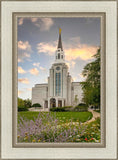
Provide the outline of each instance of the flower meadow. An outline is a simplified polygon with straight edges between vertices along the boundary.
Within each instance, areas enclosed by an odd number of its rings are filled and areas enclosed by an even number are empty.
[[[17,138],[18,142],[23,143],[37,143],[52,142],[56,143],[63,142],[77,142],[77,143],[81,142],[100,143],[100,120],[99,118],[95,120],[95,121],[88,124],[85,124],[78,121],[74,122],[70,119],[70,120],[63,123],[56,117],[56,113],[55,115],[50,114],[50,112],[46,114],[44,114],[40,112],[37,118],[33,120],[28,120],[22,117],[20,117],[18,125]]]

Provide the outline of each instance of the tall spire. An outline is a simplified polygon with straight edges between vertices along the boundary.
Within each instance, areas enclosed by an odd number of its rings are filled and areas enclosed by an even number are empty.
[[[61,38],[61,28],[59,28],[59,34],[58,47],[56,48],[61,48],[62,52],[63,50]]]
[[[59,37],[57,49],[55,55],[55,63],[65,63],[65,56],[62,45],[61,36],[61,28],[59,28]]]

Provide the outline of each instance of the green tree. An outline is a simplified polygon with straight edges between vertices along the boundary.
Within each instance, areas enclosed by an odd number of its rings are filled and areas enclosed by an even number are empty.
[[[25,104],[24,100],[18,97],[18,109],[19,113],[21,111],[28,111],[28,109],[25,105]]]
[[[31,105],[31,100],[30,99],[26,99],[25,101],[24,99],[24,103],[25,107],[30,108],[31,108],[32,104]]]
[[[83,71],[82,74],[86,79],[85,82],[81,82],[84,96],[83,101],[88,105],[100,106],[100,49],[98,49],[96,54],[93,57],[96,59],[93,62],[89,63],[85,66]]]
[[[24,100],[18,97],[18,107],[23,107],[25,105]]]

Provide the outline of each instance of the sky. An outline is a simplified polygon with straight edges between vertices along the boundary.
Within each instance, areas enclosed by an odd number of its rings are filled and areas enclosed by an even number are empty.
[[[75,82],[80,82],[85,80],[82,74],[83,69],[86,64],[94,60],[93,55],[96,54],[97,50],[100,46],[100,18],[91,17],[91,18],[84,17],[74,18],[47,18],[29,17],[27,18],[23,17],[19,17],[17,21],[18,35],[18,97],[23,99],[27,99],[27,98],[31,99],[31,91],[35,84],[47,83],[47,78],[49,75],[49,70],[54,62],[55,60],[55,52],[57,48],[58,41],[59,35],[59,26],[62,30],[61,35],[62,39],[62,43],[65,54],[65,62],[68,65],[70,74]]]

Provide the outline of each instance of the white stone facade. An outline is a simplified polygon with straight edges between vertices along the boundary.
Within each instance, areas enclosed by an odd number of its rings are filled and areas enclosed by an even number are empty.
[[[59,37],[58,45],[55,56],[55,61],[49,71],[48,83],[46,84],[36,84],[32,89],[32,104],[37,103],[41,104],[44,110],[48,110],[53,107],[74,106],[82,102],[82,90],[81,86],[79,82],[74,82],[73,83],[72,78],[70,74],[69,76],[68,67],[65,62],[65,55],[62,46],[61,38],[61,34],[60,32]]]

